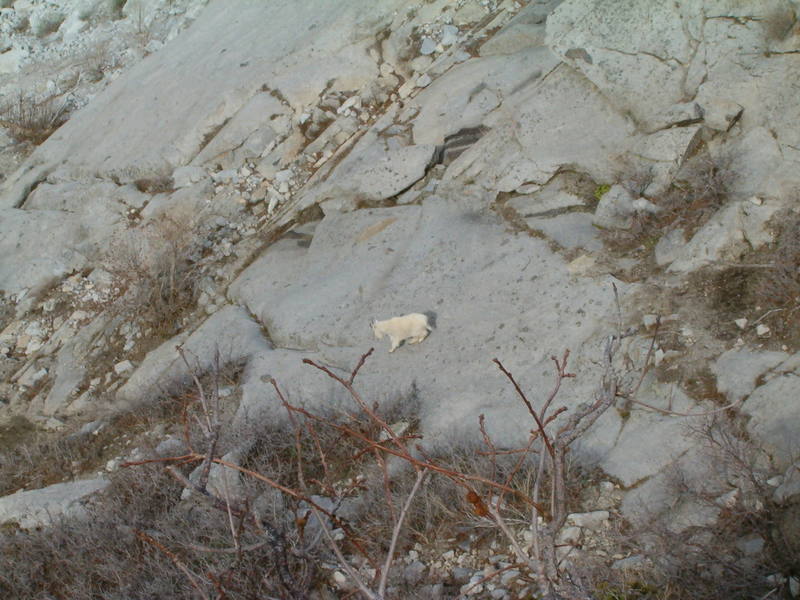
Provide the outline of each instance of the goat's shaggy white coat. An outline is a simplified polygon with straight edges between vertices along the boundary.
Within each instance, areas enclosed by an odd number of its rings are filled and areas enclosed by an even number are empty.
[[[381,321],[373,320],[371,326],[376,339],[382,339],[385,334],[389,336],[391,343],[390,353],[397,349],[403,341],[407,341],[411,344],[415,344],[424,340],[428,335],[432,329],[425,314],[417,313],[411,313],[403,316],[396,317]]]

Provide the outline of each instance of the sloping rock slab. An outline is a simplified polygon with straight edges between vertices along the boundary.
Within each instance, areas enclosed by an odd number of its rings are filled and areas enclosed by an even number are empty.
[[[240,362],[270,347],[260,328],[241,307],[229,306],[216,312],[191,334],[183,334],[166,342],[148,354],[141,364],[117,393],[118,400],[134,403],[150,398],[155,394],[168,390],[177,384],[188,385],[190,372],[176,350],[181,346],[190,365],[199,372],[207,372],[214,364],[218,353],[220,365]]]
[[[267,328],[276,347],[301,350],[347,372],[366,349],[377,344],[377,350],[356,380],[365,398],[381,400],[404,394],[421,402],[423,427],[430,439],[477,434],[477,415],[486,413],[488,429],[509,445],[526,437],[531,425],[529,416],[491,359],[497,355],[519,378],[522,386],[535,398],[553,383],[550,355],[566,348],[574,350],[572,365],[581,377],[570,381],[560,400],[567,405],[587,400],[598,379],[596,366],[601,344],[586,343],[604,327],[603,318],[613,302],[613,293],[608,282],[569,278],[564,260],[549,250],[545,241],[522,234],[509,234],[503,222],[487,210],[431,196],[423,205],[365,210],[328,216],[319,224],[307,252],[289,242],[271,247],[239,277],[229,290],[231,298],[243,304]],[[389,355],[388,341],[374,342],[368,321],[413,312],[429,312],[437,327],[420,345],[405,345]],[[293,368],[284,376],[267,371],[278,379],[302,377],[302,381],[325,376],[308,370],[303,374]]]
[[[128,182],[138,178],[172,174],[173,168],[189,163],[209,139],[262,89],[276,89],[299,109],[303,103],[316,99],[324,89],[355,89],[377,74],[377,66],[363,48],[372,32],[377,32],[391,19],[393,10],[406,4],[406,0],[391,0],[366,4],[359,0],[278,0],[266,3],[243,0],[212,0],[188,29],[171,42],[130,69],[78,112],[28,158],[4,188],[6,192],[0,199],[0,206],[19,206],[32,186],[49,174],[62,180],[98,176]]]
[[[80,502],[88,496],[104,489],[109,483],[107,479],[99,478],[55,484],[41,489],[26,491],[22,491],[0,498],[0,523],[16,522],[22,529],[29,529],[40,526],[46,526],[62,516],[80,516],[84,511]]]
[[[589,81],[565,65],[560,65],[540,82],[524,88],[505,103],[503,110],[495,111],[483,124],[493,129],[452,163],[445,174],[446,178],[471,177],[489,189],[512,191],[527,183],[544,184],[566,166],[576,171],[589,174],[596,182],[613,181],[619,166],[613,158],[624,154],[638,139],[634,123],[621,115]]]

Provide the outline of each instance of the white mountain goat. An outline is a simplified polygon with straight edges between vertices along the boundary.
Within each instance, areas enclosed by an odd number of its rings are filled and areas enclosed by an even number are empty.
[[[433,328],[429,324],[427,315],[419,313],[412,313],[400,317],[396,317],[381,321],[373,320],[371,326],[376,339],[382,339],[385,334],[389,336],[391,343],[390,353],[393,352],[405,341],[411,344],[415,344],[424,340]]]

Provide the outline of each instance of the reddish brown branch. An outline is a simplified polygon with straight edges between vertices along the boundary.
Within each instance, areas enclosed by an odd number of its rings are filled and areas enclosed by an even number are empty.
[[[496,357],[492,360],[497,364],[500,369],[512,383],[515,389],[535,421],[543,441],[551,458],[554,457],[554,451],[550,441],[547,435],[543,424],[540,418],[523,392],[511,373],[507,370]]]

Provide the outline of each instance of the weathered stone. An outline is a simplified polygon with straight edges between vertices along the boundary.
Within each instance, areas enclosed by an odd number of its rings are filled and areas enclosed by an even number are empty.
[[[527,183],[545,184],[566,164],[576,171],[586,173],[596,181],[614,181],[619,165],[614,157],[624,153],[635,142],[637,134],[633,123],[624,117],[583,77],[563,65],[552,70],[542,82],[523,86],[504,103],[505,109],[492,114],[483,124],[492,129],[452,164],[445,175],[446,179],[474,178],[487,188],[510,192]],[[590,136],[585,135],[588,130],[595,132]]]
[[[176,189],[188,187],[202,180],[208,176],[206,172],[202,167],[194,166],[183,166],[175,169],[172,174],[173,183]]]
[[[50,525],[53,521],[61,516],[81,516],[85,512],[80,502],[87,497],[103,489],[109,484],[108,480],[102,478],[75,481],[55,484],[41,489],[26,491],[19,491],[14,494],[0,498],[0,523],[14,522],[24,529]]]
[[[117,392],[117,398],[123,401],[134,402],[143,400],[162,390],[178,384],[187,385],[189,372],[176,350],[176,346],[181,346],[192,368],[203,372],[212,367],[218,353],[220,364],[234,363],[252,355],[256,352],[269,348],[269,344],[264,338],[259,327],[242,308],[230,306],[217,312],[206,320],[197,330],[180,335],[166,342],[148,354],[124,385]]]
[[[775,490],[773,497],[777,503],[784,503],[790,501],[800,495],[800,462],[794,462],[786,471],[780,484]]]
[[[491,377],[491,364],[486,362],[486,347],[513,353],[503,359],[512,371],[525,365],[531,389],[549,380],[550,372],[529,366],[548,363],[549,348],[570,346],[578,365],[593,369],[579,352],[577,339],[565,341],[562,335],[568,328],[582,338],[597,329],[600,307],[612,299],[610,289],[596,297],[593,281],[563,279],[565,263],[540,240],[523,235],[509,237],[502,223],[483,209],[466,207],[462,196],[458,201],[429,198],[420,206],[364,210],[346,214],[330,214],[317,226],[309,249],[287,239],[271,247],[232,284],[229,297],[247,306],[250,312],[269,327],[271,338],[278,348],[303,349],[334,365],[351,365],[372,342],[368,324],[370,317],[384,318],[413,311],[433,311],[439,315],[434,332],[420,345],[402,347],[395,353],[376,352],[358,378],[365,395],[380,398],[403,396],[414,381],[420,397],[440,399],[423,411],[424,428],[432,438],[472,432],[479,410],[492,415],[490,407],[503,407],[505,418],[487,419],[487,427],[513,439],[527,427],[523,409],[501,379]],[[300,364],[298,351],[284,359],[277,352],[264,354],[252,372],[267,373],[302,390],[298,383],[319,381],[320,375]],[[269,385],[251,378],[246,395],[277,411]],[[582,395],[577,392],[564,396],[565,404]],[[374,261],[368,257],[390,255],[390,261]],[[423,366],[432,361],[439,365],[435,372]],[[495,315],[489,321],[481,317],[489,311]],[[491,279],[493,287],[476,284]],[[535,271],[528,259],[537,256]],[[565,323],[582,324],[577,330]]]
[[[567,516],[567,522],[581,528],[586,528],[596,530],[608,522],[610,512],[602,510],[600,511],[596,511],[584,513],[573,513]]]
[[[633,406],[612,450],[601,460],[600,465],[607,473],[617,478],[627,487],[654,475],[689,449],[695,443],[684,434],[684,421],[680,418]],[[640,389],[638,399],[651,405],[683,412],[694,406],[693,402],[678,390],[656,388]]]
[[[685,31],[679,7],[656,0],[620,3],[603,0],[566,0],[547,19],[547,45],[566,62],[586,76],[617,106],[632,111],[637,119],[646,123],[682,99],[682,81],[685,76],[685,66],[693,56],[692,44]]]
[[[435,150],[434,145],[414,145],[388,149],[377,137],[377,133],[372,132],[363,138],[343,161],[329,176],[325,184],[318,186],[301,200],[304,205],[325,202],[325,210],[352,210],[359,201],[377,201],[391,197],[404,190],[423,177]]]
[[[669,271],[682,273],[695,270],[701,266],[724,260],[735,260],[745,251],[759,248],[773,241],[774,235],[768,226],[769,221],[782,205],[777,202],[766,203],[761,206],[756,206],[745,200],[730,203],[721,209],[697,232],[669,266]]]
[[[461,129],[479,126],[486,116],[500,104],[502,98],[506,98],[521,88],[531,85],[556,66],[557,60],[546,48],[536,48],[517,53],[509,57],[492,57],[469,60],[453,68],[439,78],[414,99],[421,110],[413,124],[414,141],[418,144],[442,144],[446,136],[457,133]]]
[[[787,359],[789,355],[783,352],[769,351],[757,351],[744,348],[728,350],[717,358],[710,368],[717,378],[717,390],[726,396],[730,402],[738,402],[749,396],[756,387],[756,383],[761,376],[777,366]]]
[[[800,429],[800,413],[797,409],[796,399],[800,393],[800,383],[796,374],[789,373],[775,377],[753,391],[742,406],[742,411],[750,417],[747,427],[749,433],[759,440],[764,449],[768,451],[779,468],[788,468],[797,457],[797,433]]]
[[[112,320],[107,314],[100,314],[89,325],[82,327],[78,333],[67,341],[58,353],[56,365],[53,371],[54,382],[46,397],[42,410],[45,415],[53,415],[66,406],[71,399],[74,392],[83,381],[86,375],[87,359],[94,346],[97,336],[102,333]]]
[[[675,260],[681,253],[686,243],[685,233],[682,228],[675,228],[669,230],[663,235],[659,239],[655,247],[654,252],[656,263],[660,266],[664,266],[669,264]]]
[[[133,66],[76,114],[29,157],[20,170],[6,182],[0,206],[18,206],[33,185],[55,171],[67,178],[93,172],[109,178],[112,174],[127,183],[141,177],[169,175],[176,167],[189,163],[221,125],[237,114],[264,85],[277,90],[296,108],[316,100],[323,89],[354,89],[376,77],[378,68],[365,51],[365,46],[374,42],[366,32],[382,30],[394,10],[405,4],[402,0],[393,0],[365,5],[361,1],[347,0],[333,4],[316,0],[299,0],[288,4],[268,5],[241,0],[223,3],[209,3],[189,29],[157,53]],[[251,23],[282,23],[267,35],[252,28]],[[192,102],[171,101],[177,95]],[[200,52],[206,56],[202,61],[195,60]]]
[[[634,197],[626,188],[621,185],[614,185],[603,194],[599,201],[593,217],[593,222],[597,225],[604,228],[627,228],[631,227],[632,215],[636,212],[633,203],[634,203]]]

